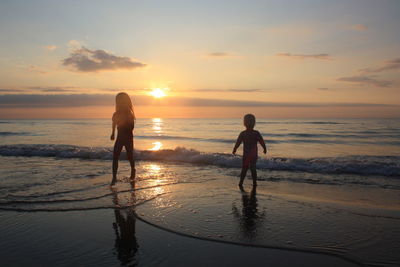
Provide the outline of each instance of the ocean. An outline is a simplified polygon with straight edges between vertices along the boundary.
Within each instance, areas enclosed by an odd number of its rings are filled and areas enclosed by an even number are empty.
[[[328,174],[356,174],[362,176],[365,181],[372,175],[380,175],[385,178],[400,176],[400,119],[372,119],[300,120],[275,120],[259,119],[255,128],[263,135],[268,147],[268,153],[265,157],[261,152],[257,168],[268,170],[281,170]],[[134,130],[135,156],[137,160],[153,160],[162,162],[166,161],[238,168],[241,163],[240,156],[230,155],[238,134],[243,130],[242,120],[238,119],[154,119],[138,119]],[[0,120],[0,157],[46,157],[60,159],[80,159],[105,160],[104,164],[112,158],[113,143],[109,138],[111,130],[111,121],[106,119],[82,119],[78,120]]]
[[[255,129],[264,137],[268,150],[265,156],[259,148],[259,159],[257,164],[259,185],[258,194],[258,218],[263,217],[261,210],[269,211],[268,219],[261,219],[251,227],[262,227],[257,234],[242,226],[240,205],[246,205],[243,196],[235,195],[241,164],[241,146],[238,155],[230,154],[237,137],[244,128],[241,119],[146,119],[138,118],[134,130],[135,159],[137,163],[137,181],[139,186],[133,201],[129,181],[129,164],[122,153],[117,186],[117,191],[121,197],[116,205],[115,192],[110,192],[112,148],[110,119],[8,120],[0,120],[0,210],[19,213],[42,212],[73,212],[138,206],[146,210],[136,213],[144,220],[165,228],[191,235],[237,243],[315,250],[341,255],[365,263],[396,264],[400,262],[397,254],[400,213],[400,119],[258,119]],[[287,218],[297,221],[308,213],[315,219],[313,223],[302,223],[295,230]],[[372,226],[380,229],[381,235],[369,235]],[[2,230],[8,234],[15,230],[11,223]],[[323,221],[327,224],[315,231],[315,222]],[[200,220],[213,226],[205,228],[194,216],[202,216]],[[371,253],[371,249],[360,249],[360,246],[379,248],[377,253]],[[294,204],[288,195],[302,196]],[[395,235],[384,241],[382,236],[394,231]],[[329,217],[335,222],[336,227],[327,222]],[[317,200],[318,207],[309,206]],[[292,215],[284,216],[284,212],[290,211]],[[236,228],[236,218],[241,226]],[[184,213],[181,206],[188,206]],[[249,179],[244,185],[252,185]],[[298,210],[292,205],[300,205]],[[315,211],[323,209],[323,214]],[[190,190],[182,189],[189,186]]]

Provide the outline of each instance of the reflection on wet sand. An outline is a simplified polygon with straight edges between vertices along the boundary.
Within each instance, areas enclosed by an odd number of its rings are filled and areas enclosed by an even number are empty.
[[[147,187],[153,187],[147,191],[149,195],[149,196],[153,196],[155,194],[161,194],[165,192],[164,188],[159,186],[172,181],[169,178],[165,176],[165,167],[164,169],[161,165],[154,163],[143,165],[144,173],[146,173],[141,176],[142,182],[142,184],[146,186]]]
[[[120,261],[122,265],[131,264],[135,259],[136,254],[138,250],[138,245],[136,237],[136,224],[135,209],[134,205],[136,201],[136,198],[134,188],[134,183],[132,183],[132,190],[130,202],[132,206],[124,210],[120,209],[119,201],[118,196],[118,192],[113,188],[111,189],[113,194],[113,201],[115,205],[114,213],[116,222],[113,225],[116,237],[115,242],[115,247],[117,254],[117,256]]]
[[[256,187],[253,187],[249,195],[241,186],[242,200],[242,209],[241,213],[234,203],[232,208],[234,217],[238,219],[239,223],[239,229],[241,233],[245,237],[251,240],[257,236],[257,230],[262,224],[262,222],[265,216],[265,212],[259,212],[256,194]]]

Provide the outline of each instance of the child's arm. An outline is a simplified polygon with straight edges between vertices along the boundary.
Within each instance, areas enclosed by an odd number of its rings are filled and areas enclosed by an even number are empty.
[[[266,144],[265,143],[263,137],[262,138],[261,134],[259,134],[259,140],[258,140],[260,144],[263,148],[263,153],[266,154],[267,152]]]
[[[240,134],[237,139],[236,143],[233,149],[232,154],[235,154],[238,147],[239,147],[243,140],[242,135],[243,134]]]
[[[116,116],[114,112],[112,119],[112,133],[110,139],[113,140],[115,139],[115,135],[116,123]]]

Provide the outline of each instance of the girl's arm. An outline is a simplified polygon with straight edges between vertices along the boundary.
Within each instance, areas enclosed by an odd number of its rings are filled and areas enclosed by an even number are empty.
[[[110,139],[113,140],[115,139],[115,135],[116,123],[115,113],[114,112],[112,119],[112,133]]]
[[[242,135],[243,134],[240,134],[237,139],[236,143],[233,149],[232,154],[235,154],[238,147],[239,147],[243,140]]]
[[[260,144],[263,148],[263,153],[266,154],[267,152],[267,150],[266,145],[262,136],[261,137],[261,133],[259,137],[259,142]]]

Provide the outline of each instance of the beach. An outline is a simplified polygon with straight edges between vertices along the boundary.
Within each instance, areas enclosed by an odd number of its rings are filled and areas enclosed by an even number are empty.
[[[209,1],[63,1],[36,0],[32,1],[0,1],[0,266],[144,266],[218,267],[222,266],[335,267],[400,267],[400,1],[311,0]]]
[[[2,263],[8,266],[43,265],[93,265],[184,266],[188,264],[199,266],[237,266],[245,264],[253,266],[397,266],[400,261],[399,255],[400,212],[398,150],[396,131],[399,121],[368,123],[369,129],[359,129],[363,121],[338,120],[334,121],[305,120],[300,128],[297,121],[260,121],[260,132],[263,133],[271,154],[259,157],[258,188],[253,190],[250,176],[245,180],[243,192],[237,185],[240,172],[240,157],[228,154],[234,143],[226,141],[236,135],[242,125],[234,125],[232,120],[203,120],[188,126],[188,121],[176,120],[149,119],[139,121],[135,139],[137,174],[134,186],[129,178],[130,169],[127,160],[121,160],[117,185],[110,190],[111,168],[111,143],[107,139],[108,120],[4,121],[12,134],[3,134],[0,146],[1,239],[0,244]],[[304,157],[292,156],[292,151],[301,147],[309,147]],[[375,132],[376,141],[373,136],[354,137],[356,131]],[[178,136],[171,131],[177,131],[176,125],[186,125],[186,132]],[[324,136],[324,131],[341,131],[336,138]],[[310,136],[292,137],[303,134],[299,129],[307,125]],[[339,155],[337,146],[350,148]],[[73,134],[75,130],[81,129],[81,138]],[[94,137],[88,140],[82,137],[90,134]],[[378,137],[386,131],[386,138]]]

